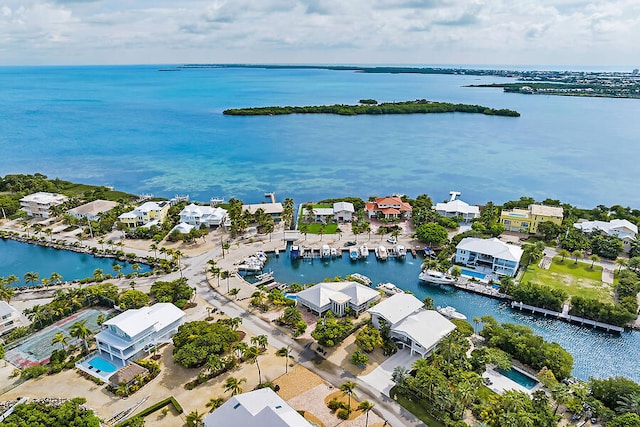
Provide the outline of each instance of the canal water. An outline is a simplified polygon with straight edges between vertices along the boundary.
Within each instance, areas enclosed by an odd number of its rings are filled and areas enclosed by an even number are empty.
[[[0,276],[5,278],[12,274],[21,279],[14,286],[18,287],[25,286],[24,274],[28,272],[38,272],[40,279],[49,277],[52,272],[56,272],[62,276],[64,281],[69,281],[92,277],[95,269],[102,269],[105,274],[115,274],[113,267],[116,263],[122,266],[121,273],[125,275],[133,271],[130,263],[114,260],[110,258],[99,258],[86,254],[63,250],[59,250],[10,240],[0,239]],[[150,267],[141,263],[139,273],[150,271]]]
[[[281,254],[278,259],[271,253],[264,271],[273,271],[276,280],[283,283],[317,283],[328,277],[343,276],[353,273],[359,273],[371,278],[374,286],[381,282],[390,282],[402,289],[413,292],[418,298],[431,297],[435,305],[445,306],[450,305],[466,315],[471,324],[473,318],[490,315],[499,321],[526,325],[532,327],[536,333],[548,340],[557,342],[570,352],[574,358],[573,374],[577,377],[585,380],[590,377],[605,378],[616,375],[626,376],[640,383],[640,371],[637,366],[637,361],[640,357],[640,332],[625,332],[621,334],[611,334],[559,321],[522,313],[512,309],[505,303],[497,300],[448,287],[443,287],[424,284],[418,280],[422,258],[413,258],[409,253],[404,261],[390,259],[385,262],[378,262],[372,252],[367,260],[354,262],[350,260],[347,252],[339,259],[324,261],[317,258],[312,261],[306,260],[291,260],[286,252]],[[375,248],[375,238],[367,245]]]

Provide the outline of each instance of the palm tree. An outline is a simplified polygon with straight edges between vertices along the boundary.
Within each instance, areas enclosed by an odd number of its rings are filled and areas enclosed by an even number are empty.
[[[38,281],[39,281],[39,274],[36,272],[28,272],[23,275],[26,284],[34,283]]]
[[[245,378],[238,379],[234,377],[228,377],[225,382],[224,387],[226,393],[230,391],[232,396],[243,393],[242,387],[241,389],[241,384],[246,382],[248,380]]]
[[[123,267],[119,264],[115,263],[112,268],[113,268],[113,271],[116,272],[117,277],[120,278],[122,275],[121,271]]]
[[[51,344],[54,345],[57,343],[61,343],[61,349],[64,349],[65,347],[68,343],[68,337],[62,333],[56,333],[52,339]]]
[[[561,257],[561,262],[563,263],[566,257],[568,257],[572,254],[568,251],[569,250],[563,249],[558,252],[559,257],[560,255]]]
[[[52,272],[50,276],[50,279],[51,283],[55,284],[59,284],[63,279],[62,275],[56,272]]]
[[[6,279],[6,284],[10,286],[14,283],[16,283],[20,281],[20,279],[14,274],[10,274]]]
[[[620,272],[622,268],[622,267],[626,267],[628,265],[628,261],[624,258],[617,257],[614,263],[619,266],[619,268],[618,272]]]
[[[241,358],[249,347],[247,343],[241,341],[237,343],[236,343],[233,348],[237,353],[238,358]]]
[[[137,263],[133,263],[131,267],[133,271],[135,276],[138,276],[139,272],[139,271],[141,268],[139,264]]]
[[[22,221],[21,224],[24,229],[24,230],[27,234],[28,239],[29,237],[29,232],[30,224],[26,221]]]
[[[87,354],[89,351],[87,338],[93,333],[86,325],[86,320],[82,320],[73,324],[70,330],[70,335],[75,338],[82,339]]]
[[[556,407],[554,412],[554,416],[558,410],[560,405],[565,403],[571,398],[571,393],[569,389],[565,384],[559,383],[551,390],[551,394],[556,403]]]
[[[596,254],[592,254],[589,258],[592,262],[591,267],[589,267],[593,270],[595,261],[596,262],[598,262],[600,261],[600,257]]]
[[[365,427],[368,427],[368,418],[369,412],[375,405],[367,400],[363,400],[359,405],[357,409],[361,411],[366,414]]]
[[[640,392],[629,394],[622,397],[617,401],[618,406],[616,411],[621,414],[630,413],[634,413],[640,415]]]
[[[477,334],[477,328],[479,324],[480,322],[481,324],[481,318],[476,316],[476,317],[473,318],[474,328],[474,333]]]
[[[156,243],[152,243],[150,246],[150,248],[153,252],[154,250],[154,258],[157,258],[158,245]]]
[[[584,256],[583,252],[579,250],[574,250],[571,254],[571,256],[575,258],[575,260],[574,264],[576,264],[578,263],[578,259],[582,259]]]
[[[245,351],[243,356],[244,360],[250,363],[255,363],[258,371],[259,379],[259,384],[262,384],[261,375],[261,370],[258,361],[258,359],[261,354],[259,348],[255,346],[251,346]]]
[[[203,422],[203,414],[198,413],[198,411],[196,410],[189,413],[186,418],[187,424],[190,427],[198,427],[202,426]]]
[[[6,281],[7,280],[3,280],[0,284],[0,300],[4,300],[8,303],[9,303],[12,297],[15,296],[16,291],[12,288],[7,286]]]
[[[351,407],[350,403],[351,401],[351,397],[354,393],[354,389],[356,388],[357,384],[354,382],[350,381],[346,381],[346,382],[341,385],[340,385],[339,389],[342,391],[343,395],[347,395],[348,397],[348,407],[347,409],[350,414],[351,412]]]
[[[280,357],[284,357],[285,359],[285,374],[289,373],[288,372],[288,369],[289,357],[291,353],[291,349],[288,347],[282,347],[276,351],[276,355]]]
[[[227,293],[231,296],[235,298],[238,294],[240,291],[240,289],[238,288],[233,288]]]
[[[211,398],[207,404],[205,405],[210,408],[211,408],[209,412],[213,412],[213,411],[221,406],[224,402],[224,398],[220,397],[216,397],[218,398]]]
[[[261,350],[265,350],[268,344],[268,339],[267,335],[257,335],[259,336],[254,336],[250,338],[251,343],[255,345],[259,345],[260,349]]]

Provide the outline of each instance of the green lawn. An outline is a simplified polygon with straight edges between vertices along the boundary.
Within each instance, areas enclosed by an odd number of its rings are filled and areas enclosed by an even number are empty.
[[[321,229],[323,230],[323,234],[336,234],[338,229],[338,224],[332,223],[324,225],[320,223],[314,223],[310,224],[304,223],[299,223],[298,229],[302,232],[306,231],[309,234],[320,234]]]
[[[576,264],[574,259],[566,258],[563,263],[560,257],[555,257],[548,270],[542,269],[535,265],[531,265],[523,275],[522,280],[565,290],[570,296],[575,295],[587,298],[595,298],[605,302],[613,302],[612,295],[613,291],[611,286],[603,283],[601,280],[602,274],[602,267],[596,266],[591,270],[591,263],[587,263],[579,262]]]
[[[417,417],[429,427],[446,427],[442,423],[437,420],[427,413],[423,406],[416,402],[414,402],[400,395],[396,395],[396,401],[403,407]]]

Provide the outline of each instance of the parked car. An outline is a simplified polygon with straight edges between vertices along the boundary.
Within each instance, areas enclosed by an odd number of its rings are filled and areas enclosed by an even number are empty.
[[[354,246],[358,243],[354,241],[348,241],[344,243],[344,245],[345,247]]]

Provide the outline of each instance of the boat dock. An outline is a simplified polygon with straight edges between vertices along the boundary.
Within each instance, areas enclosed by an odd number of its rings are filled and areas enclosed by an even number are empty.
[[[609,332],[623,333],[624,329],[623,327],[608,324],[577,316],[568,315],[568,306],[566,303],[563,307],[563,311],[559,312],[528,305],[521,302],[512,301],[511,306],[514,309],[530,311],[531,313],[543,315],[545,317],[552,317],[557,319],[564,320],[570,323],[579,324],[582,326],[589,326]]]
[[[459,289],[470,292],[489,297],[502,300],[512,300],[513,298],[509,295],[502,293],[497,289],[490,286],[475,282],[471,282],[466,278],[461,278],[451,285]]]

